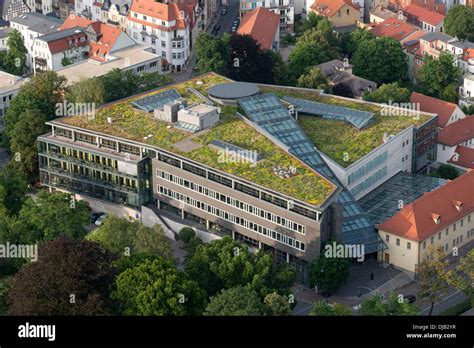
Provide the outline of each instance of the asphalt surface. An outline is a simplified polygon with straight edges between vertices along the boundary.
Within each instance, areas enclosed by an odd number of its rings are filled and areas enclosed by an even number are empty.
[[[239,0],[229,0],[229,6],[220,6],[217,15],[217,25],[221,26],[216,35],[220,37],[224,35],[224,33],[231,33],[232,22],[235,18],[239,16]],[[213,28],[216,23],[216,19],[213,19],[213,21],[209,27],[207,32],[211,33]],[[221,12],[224,7],[227,9],[226,15],[221,15]]]

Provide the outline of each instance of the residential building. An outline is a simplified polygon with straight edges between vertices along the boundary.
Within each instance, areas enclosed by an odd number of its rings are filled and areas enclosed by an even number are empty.
[[[389,0],[389,4],[388,7],[393,11],[400,11],[412,4],[414,4],[430,11],[437,12],[442,15],[446,15],[447,11],[446,7],[446,3],[452,2],[452,0]]]
[[[425,33],[422,30],[409,24],[404,21],[394,17],[391,17],[373,27],[372,32],[376,37],[390,37],[398,41],[402,44],[409,41],[413,40],[419,37]]]
[[[343,28],[350,28],[355,29],[357,20],[358,22],[361,19],[360,8],[349,0],[317,0],[309,7],[309,12],[313,12],[318,15],[322,16],[329,20],[334,26],[336,31],[339,30],[346,30]]]
[[[16,17],[22,14],[31,12],[32,10],[27,4],[26,0],[4,0],[0,2],[0,27],[5,26],[7,22]]]
[[[397,13],[390,10],[387,7],[380,5],[371,9],[369,13],[369,23],[373,23],[377,24],[381,23],[390,18],[395,18],[399,17]]]
[[[57,31],[36,38],[34,42],[34,70],[56,70],[65,66],[89,59],[99,62],[105,62],[115,52],[125,48],[134,46],[135,42],[125,33],[115,26],[99,22],[95,22],[74,15],[70,15]]]
[[[466,117],[466,116],[459,106],[455,104],[431,97],[415,92],[413,92],[410,97],[410,102],[416,104],[421,111],[436,114],[439,116],[439,128],[443,128],[457,121]]]
[[[11,30],[10,28],[6,28],[4,29],[0,29],[0,51],[5,50],[6,50],[8,46],[7,43],[8,39],[8,35]]]
[[[320,69],[323,75],[329,78],[332,87],[339,86],[350,92],[351,96],[359,99],[367,92],[372,92],[376,90],[377,86],[376,82],[365,79],[352,74],[352,66],[346,62],[337,59],[330,61],[315,66]]]
[[[448,163],[456,168],[461,172],[463,172],[474,169],[474,148],[458,145],[455,150],[452,158],[448,160]]]
[[[293,32],[294,28],[294,14],[295,16],[294,2],[290,0],[248,0],[240,0],[240,17],[242,18],[246,13],[251,11],[257,8],[263,7],[268,9],[280,16],[280,32]]]
[[[195,10],[197,6],[197,2],[185,3],[180,2],[176,3],[162,3],[151,0],[134,0],[130,11],[128,15],[128,33],[137,43],[151,47],[153,52],[161,56],[163,59],[164,68],[179,72],[185,67],[188,62],[192,48],[196,39],[197,32],[194,24],[196,23]]]
[[[69,15],[75,11],[75,0],[27,0],[27,4],[32,10],[34,12],[46,15],[54,15],[59,18],[66,19]]]
[[[106,0],[102,3],[98,2],[94,3],[93,13],[96,14],[98,9],[100,12],[100,16],[95,16],[93,17],[102,22],[114,25],[120,27],[121,30],[126,32],[128,27],[128,19],[127,19],[131,6],[132,0]]]
[[[268,49],[278,51],[280,38],[280,16],[265,8],[261,7],[246,13],[242,19],[236,34],[245,35],[251,35],[260,44],[263,49]]]
[[[3,141],[4,125],[4,118],[5,114],[10,102],[16,94],[18,94],[20,87],[28,80],[17,76],[6,73],[7,72],[0,71],[0,145]]]
[[[465,74],[463,77],[463,84],[461,88],[460,87],[459,100],[459,105],[469,106],[474,105],[474,74]],[[472,62],[473,67],[474,65],[474,58],[471,58]]]
[[[438,161],[442,163],[446,163],[452,159],[456,149],[459,146],[474,148],[474,117],[470,116],[467,116],[459,120],[450,124],[439,131],[438,138]]]
[[[431,11],[420,6],[416,4],[412,4],[403,9],[403,12],[406,17],[408,22],[412,24],[417,26],[422,29],[429,32],[444,32],[444,20],[445,16],[437,12]]]
[[[31,13],[24,14],[14,18],[10,22],[10,29],[15,29],[19,31],[23,38],[25,46],[28,52],[27,56],[26,65],[33,72],[35,54],[34,53],[34,43],[35,39],[43,35],[44,35],[56,32],[63,22],[63,21],[57,18],[43,15],[43,14],[33,12]]]
[[[424,260],[429,248],[441,248],[446,255],[452,254],[453,250],[462,247],[472,240],[474,236],[474,171],[472,170],[431,192],[428,192],[408,205],[404,205],[397,214],[381,224],[377,225],[380,236],[389,248],[379,253],[379,259],[385,263],[414,273],[418,273],[420,263]]]

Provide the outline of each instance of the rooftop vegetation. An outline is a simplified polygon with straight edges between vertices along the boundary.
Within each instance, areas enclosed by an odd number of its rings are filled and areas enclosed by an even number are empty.
[[[375,113],[374,122],[366,128],[359,131],[348,123],[343,121],[324,119],[320,117],[299,114],[298,119],[299,124],[318,149],[343,167],[347,167],[372,151],[383,143],[383,139],[384,133],[393,134],[395,135],[413,125],[420,125],[429,120],[430,116],[422,115],[418,117],[408,116],[382,116],[381,111],[381,107],[376,105],[347,100],[329,95],[322,95],[316,91],[308,91],[299,89],[271,87],[267,86],[260,86],[260,89],[265,92],[272,92],[281,97],[288,96],[361,110]]]
[[[140,142],[163,148],[206,165],[226,172],[314,205],[322,204],[334,188],[328,181],[317,174],[308,167],[275,145],[271,141],[248,125],[236,115],[237,107],[231,106],[221,106],[220,122],[208,131],[193,138],[194,142],[205,145],[190,152],[184,152],[172,145],[191,134],[175,128],[169,128],[167,123],[153,119],[151,114],[131,108],[131,102],[144,96],[140,95],[105,106],[97,111],[94,119],[90,119],[86,116],[76,116],[59,119],[62,123]],[[174,87],[182,96],[188,100],[188,105],[198,102],[203,102],[197,97],[186,89],[192,87],[207,97],[207,89],[218,83],[228,82],[225,78],[211,73],[176,85],[168,86],[147,94],[151,95]],[[221,140],[235,145],[247,150],[255,151],[264,158],[255,164],[243,161],[223,161],[218,150],[207,145],[214,139]],[[281,178],[273,172],[274,167],[296,168],[296,175],[286,178]],[[110,124],[106,121],[109,116],[114,121]],[[150,138],[143,140],[149,135],[154,135]]]

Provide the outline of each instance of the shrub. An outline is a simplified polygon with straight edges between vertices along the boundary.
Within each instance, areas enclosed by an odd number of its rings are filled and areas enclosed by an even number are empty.
[[[188,227],[183,227],[179,232],[179,239],[183,241],[184,243],[188,243],[191,239],[195,237],[196,233],[195,232],[192,228]]]

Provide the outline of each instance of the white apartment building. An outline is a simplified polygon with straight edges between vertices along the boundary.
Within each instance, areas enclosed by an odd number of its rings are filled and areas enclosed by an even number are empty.
[[[22,84],[23,84],[28,80],[17,76],[6,73],[7,72],[0,71],[0,144],[3,140],[4,124],[4,117],[9,104],[13,97],[17,95]]]
[[[23,38],[25,46],[28,52],[27,56],[26,65],[30,70],[33,70],[34,53],[34,47],[33,47],[35,39],[40,36],[56,32],[63,22],[62,20],[37,13],[32,12],[18,16],[10,21],[10,29],[15,29],[19,31]]]
[[[151,47],[152,51],[162,57],[164,68],[179,72],[184,68],[187,63],[190,56],[191,50],[196,38],[197,32],[192,29],[195,22],[195,10],[197,10],[197,0],[193,7],[193,2],[181,3],[162,3],[151,0],[134,0],[128,16],[128,33],[137,43]]]

